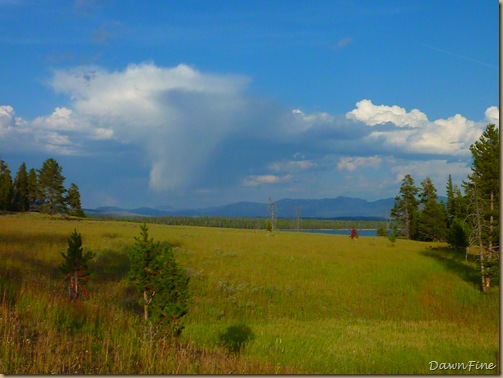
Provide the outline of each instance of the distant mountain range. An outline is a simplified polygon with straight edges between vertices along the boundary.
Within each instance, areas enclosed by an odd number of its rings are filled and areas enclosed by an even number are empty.
[[[282,199],[276,202],[276,213],[279,218],[295,218],[298,209],[302,218],[311,218],[366,219],[372,220],[387,219],[394,202],[394,197],[370,202],[362,199],[340,196],[336,198],[318,199]],[[115,207],[99,207],[95,209],[85,209],[86,214],[90,216],[115,216],[119,217],[130,216],[211,216],[234,217],[266,217],[270,216],[268,203],[246,202],[239,202],[221,206],[198,209],[186,209],[178,210],[168,206],[153,208],[144,207],[133,209],[126,209]]]

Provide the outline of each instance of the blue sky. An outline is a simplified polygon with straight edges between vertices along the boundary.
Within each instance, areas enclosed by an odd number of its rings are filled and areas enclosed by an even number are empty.
[[[342,195],[374,200],[396,195],[404,175],[410,172],[417,183],[430,176],[442,196],[449,173],[458,184],[470,172],[470,147],[488,123],[499,123],[499,18],[497,1],[342,1],[182,1],[0,0],[0,46],[4,52],[0,61],[0,154],[14,173],[22,162],[38,169],[49,156],[58,159],[68,180],[80,186],[83,207],[112,206],[132,207],[169,205],[178,208],[214,206],[236,201],[267,202],[268,198],[324,198]]]

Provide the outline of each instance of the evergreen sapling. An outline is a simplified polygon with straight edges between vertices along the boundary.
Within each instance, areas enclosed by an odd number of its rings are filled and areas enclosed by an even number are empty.
[[[83,253],[81,234],[74,229],[68,240],[68,246],[67,253],[61,253],[65,261],[58,267],[65,276],[64,280],[68,290],[68,294],[71,299],[77,299],[82,296],[87,297],[89,293],[86,287],[86,283],[89,279],[89,275],[88,262],[94,257],[94,253],[90,251]]]
[[[158,331],[170,336],[179,336],[184,327],[182,319],[187,314],[189,294],[188,290],[189,278],[185,272],[175,260],[172,248],[169,244],[161,244],[148,237],[148,226],[144,223],[141,227],[140,237],[135,237],[135,243],[129,253],[130,264],[129,278],[143,297],[140,301],[144,309],[144,320],[155,326]]]

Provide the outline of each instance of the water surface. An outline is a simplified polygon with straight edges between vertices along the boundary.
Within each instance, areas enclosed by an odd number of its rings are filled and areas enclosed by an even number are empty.
[[[350,236],[351,234],[351,229],[336,229],[338,230],[330,229],[319,229],[314,230],[308,229],[304,229],[299,232],[310,233],[332,234],[337,235],[345,235]],[[377,230],[375,229],[364,229],[360,230],[357,230],[360,237],[363,236],[376,236],[377,234]],[[281,231],[297,232],[297,230],[283,230]]]

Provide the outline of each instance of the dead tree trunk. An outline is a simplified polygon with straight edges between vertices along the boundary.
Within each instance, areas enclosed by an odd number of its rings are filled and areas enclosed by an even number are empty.
[[[78,271],[74,271],[73,277],[74,275],[73,281],[74,279],[73,286],[73,297],[76,298],[78,297],[79,290],[78,283]]]
[[[297,232],[300,232],[300,208],[298,207],[296,208],[296,212],[297,228]]]
[[[274,201],[273,203],[271,196],[269,199],[269,208],[271,216],[271,231],[274,231],[275,229],[276,211],[276,205]]]
[[[492,261],[493,246],[493,242],[494,222],[494,218],[493,214],[494,210],[494,194],[491,190],[490,197],[490,211],[489,232],[489,236],[488,257],[488,261]]]
[[[478,196],[477,190],[477,186],[475,184],[474,191],[476,210],[477,234],[477,238],[479,249],[479,255],[481,275],[481,283],[483,292],[487,292],[490,286],[490,277],[487,277],[484,261],[484,249],[482,239],[482,230],[481,217]]]
[[[143,294],[144,302],[144,318],[146,322],[148,319],[148,308],[149,302],[148,297],[147,290],[144,290]]]

